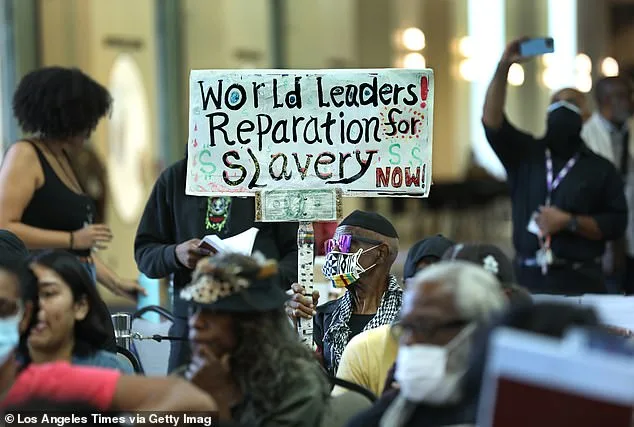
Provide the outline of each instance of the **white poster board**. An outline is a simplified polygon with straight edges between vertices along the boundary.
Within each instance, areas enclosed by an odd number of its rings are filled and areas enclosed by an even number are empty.
[[[513,414],[513,426],[568,426],[607,425],[620,427],[606,420],[599,424],[578,422],[561,422],[562,417],[571,419],[579,414],[567,408],[572,400],[578,408],[588,404],[597,405],[603,413],[618,417],[624,412],[628,422],[624,425],[629,427],[634,401],[634,367],[631,358],[607,353],[587,347],[582,331],[573,331],[561,340],[511,329],[500,328],[492,333],[480,397],[477,423],[478,427],[492,427],[512,425],[503,422],[501,414],[505,412]],[[538,389],[550,399],[560,399],[562,406],[555,400],[553,405],[556,409],[541,410],[532,397],[521,393],[522,385]],[[511,393],[509,387],[502,391],[500,385],[505,380],[521,385],[510,394],[502,397],[503,393]],[[552,397],[551,390],[568,397]],[[504,407],[504,403],[514,405]]]
[[[634,331],[634,297],[618,295],[609,295],[588,294],[580,296],[570,296],[572,297],[549,295],[532,295],[535,302],[551,302],[586,306],[595,310],[600,320],[604,325],[621,328]]]
[[[186,194],[200,196],[225,195],[255,196],[258,192],[270,190],[300,191],[330,188],[341,191],[344,196],[403,196],[424,197],[428,195],[431,183],[434,83],[432,70],[381,69],[377,70],[327,70],[323,71],[287,70],[192,70],[190,76],[190,104],[188,162]]]

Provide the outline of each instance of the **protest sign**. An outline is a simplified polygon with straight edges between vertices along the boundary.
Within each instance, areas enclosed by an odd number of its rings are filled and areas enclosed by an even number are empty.
[[[190,75],[190,110],[188,160],[186,191],[189,195],[208,196],[212,195],[253,196],[262,191],[275,190],[299,191],[328,188],[341,191],[344,196],[404,196],[427,197],[431,182],[434,83],[432,70],[383,69],[379,70],[327,70],[323,71],[261,70],[193,70]]]

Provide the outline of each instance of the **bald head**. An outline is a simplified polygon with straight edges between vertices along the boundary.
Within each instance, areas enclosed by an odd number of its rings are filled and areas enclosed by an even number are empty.
[[[565,101],[573,104],[581,109],[582,113],[582,117],[585,122],[591,115],[591,112],[589,106],[586,95],[578,90],[573,88],[564,88],[554,93],[551,98],[551,104],[557,102],[561,101]]]

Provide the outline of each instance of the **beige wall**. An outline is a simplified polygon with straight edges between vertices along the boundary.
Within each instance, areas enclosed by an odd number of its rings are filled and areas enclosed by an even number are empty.
[[[239,68],[266,68],[270,66],[271,49],[270,12],[269,2],[265,0],[182,0],[183,14],[183,47],[185,54],[184,66],[187,76],[190,69]]]
[[[634,49],[631,47],[634,46],[634,27],[630,27],[629,29],[622,32],[615,38],[614,48],[613,49],[615,53],[609,53],[618,56],[618,60],[622,63],[631,65],[634,64]]]
[[[181,0],[182,14],[182,36],[183,60],[181,73],[183,77],[182,86],[183,99],[181,106],[183,123],[188,123],[189,71],[195,69],[271,68],[272,33],[270,25],[270,11],[269,0]],[[188,135],[184,134],[178,143],[184,151]]]
[[[286,20],[285,30],[286,34],[286,55],[288,68],[337,68],[358,67],[358,41],[356,32],[357,24],[357,0],[295,0],[286,2],[286,8],[284,12]]]
[[[48,0],[40,3],[40,45],[42,65],[78,66],[102,84],[107,85],[114,60],[123,51],[131,55],[141,71],[150,113],[150,148],[141,164],[146,200],[156,177],[155,165],[158,151],[156,144],[157,138],[157,58],[154,17],[154,0],[108,0]],[[124,224],[111,202],[107,212],[108,222],[113,231],[115,237],[109,248],[98,255],[121,276],[135,278],[138,274],[133,254],[133,242],[139,220]],[[109,150],[107,119],[101,122],[93,138],[100,155],[107,162]],[[138,49],[107,45],[106,40],[113,37],[130,41],[138,41],[142,46]],[[111,301],[111,294],[105,293],[106,298]],[[116,98],[113,108],[117,108]]]

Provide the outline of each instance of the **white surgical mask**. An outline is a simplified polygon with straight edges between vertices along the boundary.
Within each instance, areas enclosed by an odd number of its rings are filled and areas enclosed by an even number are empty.
[[[448,365],[452,356],[464,355],[464,351],[469,345],[469,338],[475,327],[472,325],[468,326],[446,346],[438,346],[422,344],[417,344],[409,346],[400,346],[398,354],[395,375],[395,379],[400,387],[400,392],[407,400],[417,403],[424,402],[437,405],[449,403],[453,399],[457,398],[460,384],[466,370],[466,360],[461,364],[465,366],[449,370]]]
[[[4,364],[13,350],[19,345],[19,325],[23,315],[23,311],[20,305],[18,313],[10,317],[0,318],[0,365]]]

